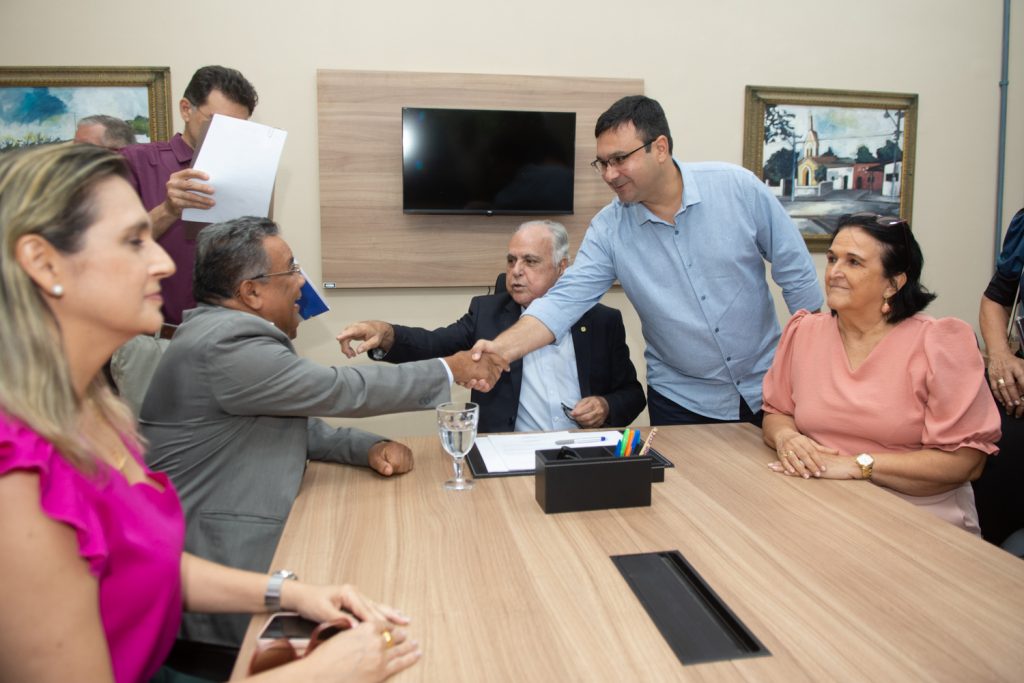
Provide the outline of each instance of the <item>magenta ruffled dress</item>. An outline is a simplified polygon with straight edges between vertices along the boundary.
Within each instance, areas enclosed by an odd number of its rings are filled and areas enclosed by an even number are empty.
[[[94,475],[88,476],[66,461],[47,440],[20,422],[0,412],[0,476],[18,469],[39,475],[41,504],[45,515],[76,530],[79,552],[98,582],[100,614],[117,683],[147,682],[162,664],[174,643],[183,607],[181,591],[180,566],[184,536],[184,518],[176,492],[165,475],[149,471],[136,451],[131,452],[149,476],[150,483],[129,484],[121,474],[101,464]]]

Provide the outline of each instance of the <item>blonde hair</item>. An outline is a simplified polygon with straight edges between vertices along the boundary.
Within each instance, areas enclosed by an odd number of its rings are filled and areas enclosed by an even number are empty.
[[[63,253],[76,253],[82,246],[84,234],[95,220],[94,189],[98,182],[114,176],[126,177],[127,169],[121,156],[91,145],[50,145],[0,155],[0,337],[0,346],[4,351],[4,360],[0,365],[0,409],[28,426],[52,443],[63,456],[81,470],[92,471],[96,458],[91,445],[80,435],[83,401],[75,394],[59,333],[59,325],[38,287],[15,259],[15,248],[20,237],[37,234]],[[131,411],[113,393],[101,372],[90,384],[83,399],[92,401],[107,420],[138,449],[140,443]]]

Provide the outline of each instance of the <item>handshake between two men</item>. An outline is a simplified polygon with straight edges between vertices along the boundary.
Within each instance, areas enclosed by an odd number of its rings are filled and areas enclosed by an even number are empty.
[[[473,401],[481,404],[480,432],[544,431],[625,426],[633,422],[647,403],[629,356],[620,314],[599,304],[573,327],[561,344],[556,344],[552,333],[538,320],[530,316],[520,316],[520,307],[505,293],[475,297],[467,314],[453,324],[432,331],[377,321],[364,321],[347,326],[337,337],[344,354],[351,358],[366,351],[372,359],[400,363],[444,356],[460,384],[474,390]]]
[[[444,356],[445,350],[433,353],[428,349],[422,349],[415,359],[435,357],[441,357],[452,373],[455,382],[465,388],[486,393],[492,389],[500,378],[502,373],[510,369],[509,361],[496,352],[475,353],[471,350],[463,350]],[[402,362],[414,359],[410,357],[392,358],[388,356],[394,345],[395,338],[393,325],[383,321],[364,321],[347,326],[337,337],[342,351],[349,359],[365,352],[374,360],[386,360],[394,362]],[[354,349],[350,343],[357,340],[362,342]]]
[[[337,336],[344,354],[350,358],[367,351],[372,359],[398,363],[454,355],[446,359],[459,384],[474,389],[473,401],[481,404],[480,432],[551,431],[566,429],[629,426],[646,407],[646,397],[630,358],[621,312],[597,303],[584,313],[558,341],[538,318],[523,313],[535,299],[543,297],[568,268],[569,236],[564,226],[553,221],[531,220],[518,227],[508,243],[505,272],[498,277],[492,294],[472,297],[467,313],[451,325],[430,330],[375,321],[355,322]],[[353,351],[351,341],[362,341]]]

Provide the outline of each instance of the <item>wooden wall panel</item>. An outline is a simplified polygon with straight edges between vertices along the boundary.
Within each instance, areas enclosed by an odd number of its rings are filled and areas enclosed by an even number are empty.
[[[408,106],[577,112],[574,215],[551,217],[567,225],[574,253],[592,216],[614,196],[588,164],[594,157],[593,128],[600,113],[623,95],[643,93],[643,80],[497,75],[322,70],[318,71],[319,174],[323,279],[341,288],[384,287],[488,286],[503,267],[508,238],[515,227],[530,216],[405,215],[402,211],[401,107]]]

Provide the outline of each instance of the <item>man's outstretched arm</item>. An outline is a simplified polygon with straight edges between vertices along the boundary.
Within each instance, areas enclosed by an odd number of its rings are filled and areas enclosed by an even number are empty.
[[[484,352],[496,353],[504,359],[509,364],[531,352],[555,341],[553,333],[536,317],[529,315],[524,315],[511,327],[497,336],[494,340],[480,340],[475,343],[472,350],[474,360],[479,360]]]

